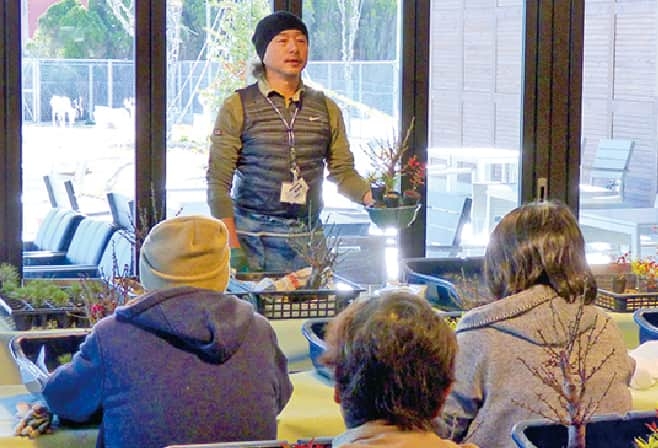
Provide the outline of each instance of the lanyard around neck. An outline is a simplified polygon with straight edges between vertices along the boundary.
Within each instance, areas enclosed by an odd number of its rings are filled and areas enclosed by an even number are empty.
[[[290,122],[287,121],[279,109],[267,95],[266,99],[277,114],[284,125],[288,138],[289,151],[290,171],[293,177],[293,181],[297,181],[297,180],[301,173],[296,161],[295,138],[294,127],[299,108],[295,101],[295,109],[291,117]]]

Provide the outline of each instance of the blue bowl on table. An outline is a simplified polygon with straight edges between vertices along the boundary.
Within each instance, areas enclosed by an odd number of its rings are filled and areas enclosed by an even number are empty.
[[[640,308],[634,312],[633,318],[639,328],[639,343],[641,344],[647,341],[658,339],[658,308]]]
[[[315,318],[307,319],[303,324],[301,330],[303,335],[307,340],[309,344],[309,355],[312,363],[318,374],[332,381],[334,379],[332,370],[320,362],[319,358],[326,350],[326,344],[324,340],[327,325],[331,319],[329,316],[324,318]]]

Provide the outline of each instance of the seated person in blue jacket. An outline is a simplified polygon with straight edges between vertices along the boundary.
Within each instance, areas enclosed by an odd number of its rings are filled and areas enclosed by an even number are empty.
[[[454,363],[457,347],[454,333],[440,316],[434,313],[427,301],[405,291],[390,291],[372,299],[355,301],[330,322],[326,337],[327,349],[320,360],[333,369],[335,381],[334,400],[340,404],[347,431],[333,439],[333,448],[380,447],[413,448],[454,448],[460,446],[453,442],[442,439],[434,433],[432,421],[440,412],[455,375]],[[463,446],[473,448],[474,444]]]
[[[201,216],[182,216],[166,220],[153,227],[142,245],[139,262],[140,278],[146,293],[96,324],[70,363],[61,366],[47,379],[43,394],[51,411],[66,419],[83,422],[98,411],[102,411],[102,422],[96,446],[111,448],[127,447],[158,448],[173,444],[276,439],[276,417],[290,399],[292,388],[287,371],[287,361],[279,346],[271,324],[247,302],[224,293],[229,277],[229,250],[227,229],[220,220]]]
[[[484,274],[494,301],[469,311],[461,318],[456,330],[459,349],[456,360],[456,380],[446,401],[440,433],[458,441],[466,441],[483,446],[510,448],[517,446],[511,436],[514,425],[519,421],[544,417],[568,419],[566,400],[557,390],[564,391],[565,377],[559,366],[568,352],[569,340],[575,348],[569,357],[571,366],[589,376],[583,388],[579,379],[571,382],[579,395],[582,390],[581,411],[589,413],[624,413],[631,409],[631,397],[628,387],[635,363],[629,356],[620,330],[608,314],[594,305],[598,287],[586,259],[584,239],[575,216],[566,205],[556,202],[534,202],[523,205],[505,215],[492,232],[484,258]],[[581,338],[569,338],[569,328],[577,325]]]

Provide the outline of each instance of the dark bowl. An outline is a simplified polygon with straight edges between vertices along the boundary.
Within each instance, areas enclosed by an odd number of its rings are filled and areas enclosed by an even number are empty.
[[[301,329],[302,333],[309,343],[309,353],[312,363],[318,374],[332,381],[333,381],[333,371],[319,362],[318,358],[326,351],[326,344],[324,340],[326,328],[331,318],[327,317],[328,318],[315,318],[307,319],[303,324]]]
[[[44,352],[44,362],[49,372],[53,371],[61,364],[60,360],[62,356],[71,356],[77,352],[81,344],[90,330],[88,329],[83,331],[50,333],[30,332],[13,337],[10,342],[10,351],[15,361],[30,362],[36,365],[39,354],[43,347]]]

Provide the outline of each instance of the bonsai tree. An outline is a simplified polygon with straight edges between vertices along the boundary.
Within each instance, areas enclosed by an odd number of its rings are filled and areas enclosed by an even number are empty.
[[[583,318],[585,305],[581,297],[575,317],[571,322],[564,322],[554,311],[552,327],[565,337],[562,344],[551,344],[541,331],[539,335],[547,359],[538,366],[532,365],[522,358],[518,358],[526,369],[556,394],[561,407],[555,407],[540,393],[536,393],[538,403],[544,403],[544,407],[537,406],[513,400],[515,404],[543,417],[564,425],[568,428],[568,448],[585,448],[586,432],[586,425],[597,411],[602,400],[607,394],[615,377],[615,373],[609,378],[607,386],[597,399],[584,399],[588,380],[603,368],[614,353],[614,349],[610,349],[598,362],[590,363],[589,354],[598,343],[600,336],[607,328],[607,322],[597,331],[597,317],[589,324],[585,325]],[[554,369],[557,365],[559,375],[554,375]]]
[[[0,294],[6,298],[23,300],[36,308],[42,307],[49,303],[56,307],[68,305],[71,298],[71,294],[51,280],[43,279],[30,280],[21,286],[19,273],[16,267],[8,263],[0,263]]]
[[[306,241],[300,242],[300,238],[295,238],[291,239],[291,245],[308,264],[311,268],[311,273],[306,285],[306,289],[319,289],[327,287],[333,275],[333,268],[338,261],[341,255],[339,249],[341,242],[340,236],[338,235],[334,224],[328,224],[324,230],[319,222],[309,230],[309,236]]]
[[[384,185],[385,189],[384,195],[391,194],[398,194],[395,190],[397,181],[403,173],[402,160],[403,156],[409,149],[409,142],[414,126],[415,120],[413,117],[404,135],[400,137],[395,137],[388,139],[379,139],[369,142],[364,150],[369,159],[373,170],[370,177],[377,179],[377,181]]]

